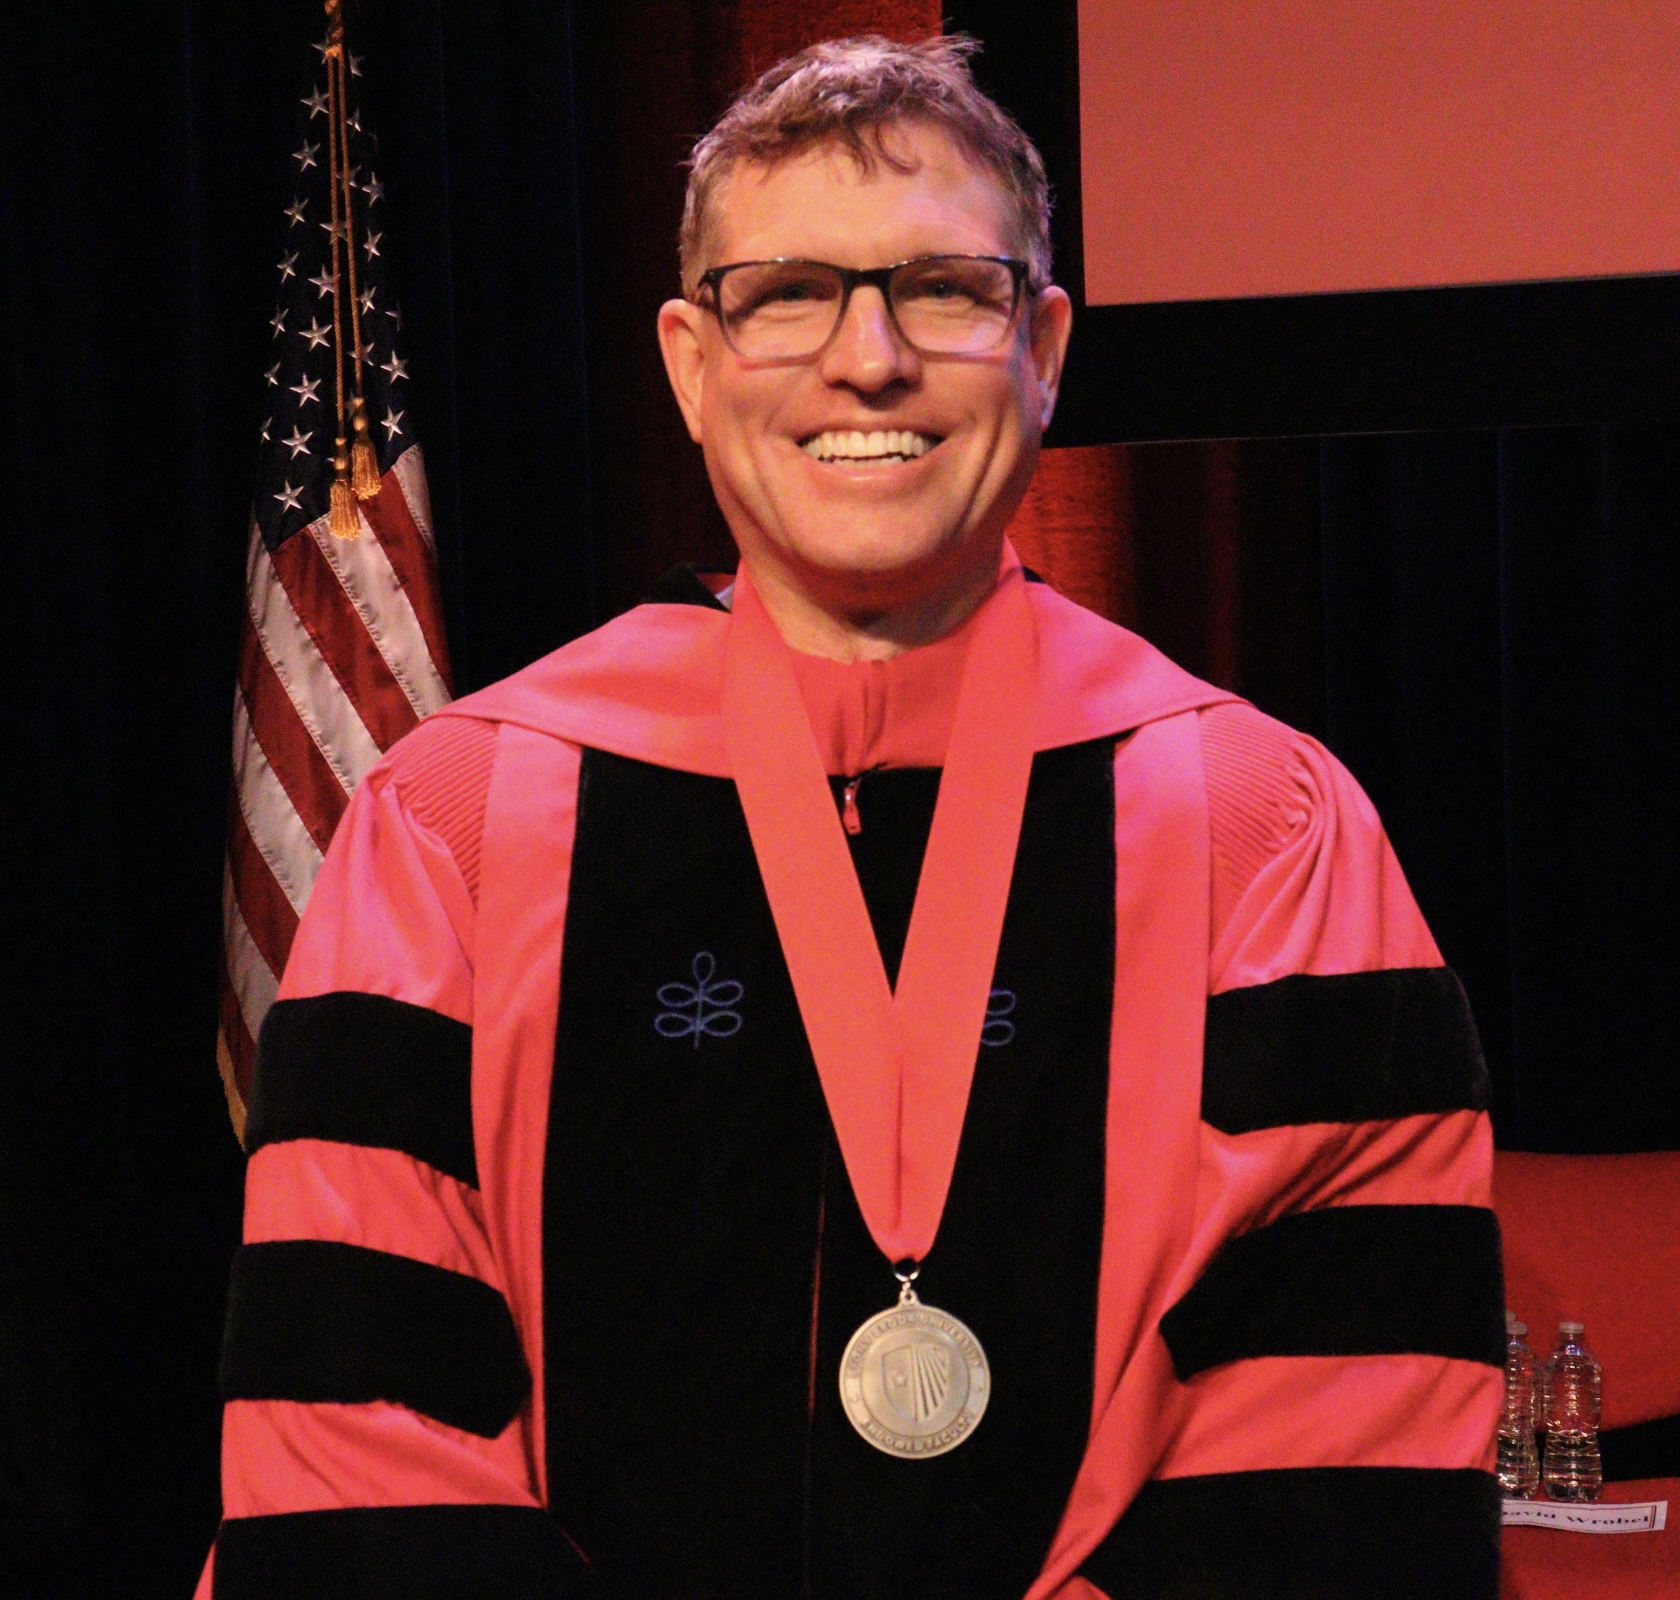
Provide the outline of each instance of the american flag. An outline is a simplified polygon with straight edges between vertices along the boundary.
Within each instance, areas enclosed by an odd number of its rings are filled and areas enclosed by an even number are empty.
[[[242,1132],[258,1037],[327,846],[356,785],[380,754],[452,695],[424,466],[409,418],[409,371],[397,342],[403,322],[386,275],[385,199],[376,141],[355,104],[361,60],[345,51],[338,66],[331,34],[320,46],[320,71],[299,109],[291,202],[284,210],[256,494],[252,515],[236,694],[224,893],[224,957],[220,977],[218,1059],[236,1129]],[[354,500],[360,536],[335,537],[328,516],[340,419],[335,374],[354,372],[355,325],[345,256],[335,288],[331,75],[346,87],[342,124],[351,216],[337,225],[354,256],[365,403],[380,477],[377,497]]]

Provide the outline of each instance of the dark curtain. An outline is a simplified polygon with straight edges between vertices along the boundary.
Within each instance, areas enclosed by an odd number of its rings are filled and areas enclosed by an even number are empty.
[[[71,3],[53,8],[7,7],[0,25],[0,294],[5,382],[0,423],[13,820],[7,831],[8,986],[0,1132],[0,1585],[17,1594],[182,1594],[215,1509],[213,1377],[221,1274],[236,1237],[240,1167],[209,1065],[232,649],[263,332],[261,268],[272,235],[230,226],[205,205],[217,166],[240,167],[249,186],[274,165],[260,12],[209,101],[196,98],[198,40],[185,14]]]
[[[1680,634],[1680,433],[1657,425],[1134,446],[1125,452],[1121,617],[1189,668],[1325,740],[1370,792],[1440,947],[1469,990],[1492,1073],[1496,1138],[1504,1148],[1580,1153],[1680,1148],[1680,1096],[1672,1086],[1680,1043],[1680,937],[1672,908],[1680,891]]]
[[[1680,941],[1673,910],[1680,887],[1680,652],[1674,619],[1680,596],[1680,439],[1672,427],[1552,429],[1327,441],[1321,448],[1327,740],[1372,793],[1443,950],[1468,987],[1494,1073],[1498,1138],[1508,1148],[1582,1152],[1680,1148],[1680,1098],[1672,1086],[1679,1044]]]
[[[218,1518],[216,1364],[228,1261],[237,1239],[242,1163],[216,1083],[214,991],[236,627],[289,157],[323,25],[319,0],[117,6],[73,0],[53,7],[0,6],[0,472],[6,520],[4,630],[11,682],[6,1040],[0,1094],[0,1593],[178,1598],[189,1593]],[[350,12],[365,105],[381,135],[394,283],[404,307],[417,422],[428,456],[451,639],[463,686],[489,682],[602,618],[602,565],[593,512],[571,11],[543,0],[392,0]]]
[[[54,7],[0,6],[0,467],[7,517],[3,625],[12,690],[6,1053],[0,1071],[0,1590],[34,1596],[187,1594],[217,1519],[215,1360],[242,1173],[214,1071],[215,976],[235,633],[288,158],[321,24],[316,0],[116,6],[72,0]],[[1327,738],[1373,791],[1448,955],[1467,976],[1496,1069],[1501,1139],[1534,1147],[1617,1148],[1680,1144],[1664,1081],[1672,1049],[1674,834],[1674,443],[1665,434],[1622,432],[1145,447],[1128,454],[1127,615],[1182,660]],[[403,301],[417,428],[427,450],[451,642],[463,689],[505,674],[630,603],[665,564],[728,550],[698,459],[664,390],[650,320],[673,285],[679,157],[759,54],[746,25],[782,25],[769,0],[646,0],[616,8],[517,0],[371,0],[350,12],[367,111],[381,135],[394,285]],[[862,2],[821,11],[839,27],[865,18]]]

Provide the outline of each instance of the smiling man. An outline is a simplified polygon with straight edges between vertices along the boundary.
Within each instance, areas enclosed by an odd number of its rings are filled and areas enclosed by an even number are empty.
[[[1031,143],[971,82],[960,40],[902,46],[871,38],[818,46],[766,73],[696,148],[681,242],[682,293],[658,319],[670,381],[742,554],[736,575],[674,574],[649,604],[423,725],[369,775],[339,829],[260,1045],[246,1220],[224,1350],[226,1512],[210,1579],[216,1596],[1095,1599],[1099,1597],[1493,1597],[1498,1553],[1491,1455],[1504,1347],[1482,1068],[1471,1023],[1364,796],[1327,753],[1032,580],[1004,538],[1053,409],[1072,313],[1049,277],[1046,182]]]
[[[793,649],[839,660],[883,659],[950,633],[995,586],[1004,527],[1025,491],[1053,405],[1072,318],[1067,294],[1048,283],[1045,182],[1028,144],[976,95],[967,128],[907,117],[788,153],[772,163],[751,160],[753,102],[741,104],[697,151],[681,258],[688,297],[665,306],[659,328],[673,387],[760,596]],[[976,161],[972,148],[981,146],[1015,158],[1006,174]]]

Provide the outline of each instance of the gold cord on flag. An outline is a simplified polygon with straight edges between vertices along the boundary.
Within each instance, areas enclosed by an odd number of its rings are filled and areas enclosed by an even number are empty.
[[[359,500],[378,496],[382,480],[367,418],[364,397],[364,349],[360,321],[361,307],[354,234],[351,166],[349,160],[347,94],[344,53],[342,49],[328,64],[329,75],[337,73],[338,89],[339,142],[342,155],[339,171],[347,229],[346,246],[354,376],[354,392],[351,403],[352,439],[352,485]],[[338,1],[329,0],[329,13]]]
[[[353,540],[361,530],[355,500],[376,497],[380,488],[379,470],[366,415],[363,387],[364,352],[361,337],[355,247],[355,226],[348,138],[347,90],[342,0],[324,0],[329,32],[325,52],[328,84],[329,170],[331,193],[331,246],[337,430],[329,508],[329,531],[336,537]],[[344,310],[347,290],[350,306],[351,342],[349,367],[354,376],[354,393],[348,393]]]

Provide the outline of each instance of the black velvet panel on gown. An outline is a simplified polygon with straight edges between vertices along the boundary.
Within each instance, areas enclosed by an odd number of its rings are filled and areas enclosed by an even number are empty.
[[[1042,1564],[1083,1451],[1089,1424],[1101,1227],[1114,931],[1112,739],[1036,757],[986,1025],[948,1206],[917,1288],[974,1329],[991,1360],[995,1388],[983,1421],[965,1444],[937,1460],[899,1461],[856,1435],[839,1405],[838,1357],[858,1324],[894,1303],[897,1283],[864,1227],[840,1157],[733,784],[588,751],[583,762],[545,1181],[547,1443],[553,1513],[589,1557],[600,1594],[632,1600],[781,1595],[827,1600],[1018,1600]],[[849,841],[889,975],[896,975],[938,789],[936,770],[872,772],[857,793],[863,831]]]

